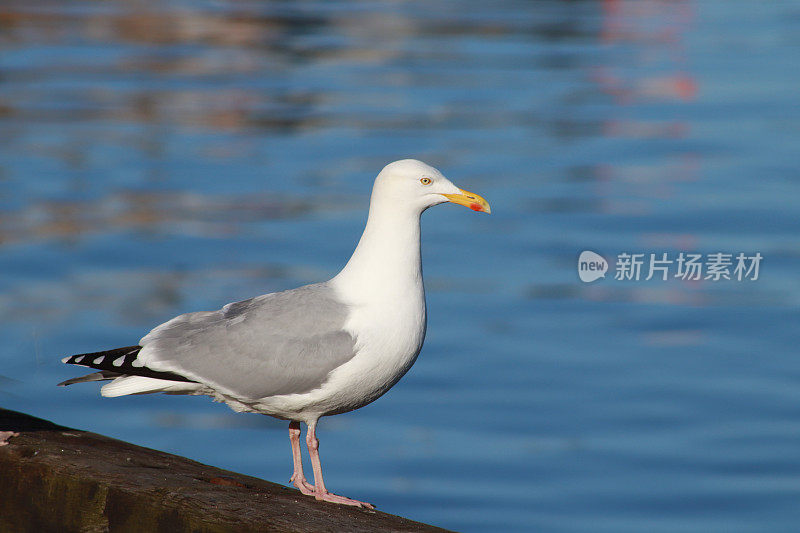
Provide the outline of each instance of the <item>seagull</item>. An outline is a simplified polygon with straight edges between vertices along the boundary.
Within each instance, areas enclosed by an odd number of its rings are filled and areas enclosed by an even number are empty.
[[[373,505],[328,492],[323,479],[316,428],[320,417],[348,412],[363,407],[386,393],[415,363],[426,334],[426,307],[421,265],[420,216],[429,207],[450,201],[478,212],[491,213],[489,203],[479,195],[458,188],[433,167],[417,160],[407,159],[391,163],[381,170],[374,182],[366,226],[352,256],[342,270],[330,280],[227,304],[217,311],[184,313],[154,328],[133,346],[66,357],[62,362],[99,370],[58,384],[64,386],[79,382],[110,381],[100,388],[103,397],[153,393],[207,395],[238,412],[261,413],[288,421],[294,470],[290,482],[305,495],[313,496],[318,500],[373,509]],[[305,439],[312,465],[314,484],[304,476],[300,444],[302,422],[308,426]]]

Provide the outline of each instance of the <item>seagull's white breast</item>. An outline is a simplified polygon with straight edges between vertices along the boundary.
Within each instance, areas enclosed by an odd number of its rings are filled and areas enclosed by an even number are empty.
[[[424,293],[417,298],[407,298],[400,302],[389,302],[358,307],[352,310],[345,327],[356,339],[357,356],[332,372],[326,385],[340,392],[336,395],[339,405],[330,406],[338,412],[356,409],[373,401],[391,388],[413,365],[424,341],[426,323]]]
[[[352,305],[344,328],[356,338],[356,356],[331,372],[327,380],[317,389],[301,394],[282,395],[261,400],[259,408],[278,416],[301,420],[314,419],[325,415],[347,412],[367,405],[388,391],[413,365],[424,341],[426,326],[426,314],[424,292],[420,279],[419,285],[401,298],[373,298],[368,302]]]

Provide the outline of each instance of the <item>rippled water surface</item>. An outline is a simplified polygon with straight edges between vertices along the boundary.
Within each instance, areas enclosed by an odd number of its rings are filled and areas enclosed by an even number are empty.
[[[744,532],[796,530],[800,517],[800,360],[798,356],[800,192],[797,161],[800,150],[800,3],[719,1],[423,2],[58,2],[6,0],[0,11],[0,405],[275,481],[287,482],[291,466],[285,423],[261,416],[237,414],[204,398],[153,396],[102,399],[94,385],[57,388],[53,384],[76,373],[58,362],[63,355],[132,344],[153,326],[177,314],[331,277],[346,262],[363,227],[372,178],[386,162],[409,156],[429,161],[459,185],[489,198],[494,212],[487,218],[449,205],[430,210],[423,217],[423,250],[429,313],[428,338],[416,366],[387,396],[360,411],[323,420],[320,431],[327,484],[335,491],[372,502],[386,511],[462,531]],[[758,280],[615,280],[613,259],[621,253],[762,253]],[[583,284],[575,268],[582,250],[599,252],[613,263],[605,279]]]

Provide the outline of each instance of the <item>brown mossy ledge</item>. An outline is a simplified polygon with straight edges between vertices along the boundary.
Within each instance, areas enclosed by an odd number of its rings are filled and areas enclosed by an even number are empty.
[[[77,532],[265,532],[372,532],[389,531],[440,532],[445,530],[385,513],[319,502],[290,488],[256,478],[205,465],[179,456],[141,447],[93,433],[67,428],[21,413],[0,409],[0,431],[19,432],[0,448],[0,531]]]

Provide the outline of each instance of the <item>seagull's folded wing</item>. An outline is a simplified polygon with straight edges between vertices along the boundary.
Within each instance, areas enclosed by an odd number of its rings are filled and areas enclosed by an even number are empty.
[[[355,356],[355,339],[343,328],[347,315],[347,307],[336,298],[333,290],[325,282],[282,292],[269,294],[230,304],[217,311],[188,313],[177,317],[155,328],[139,342],[143,347],[137,358],[147,367],[155,370],[173,372],[207,385],[220,392],[240,398],[256,399],[283,394],[304,393],[319,387],[332,371]]]

